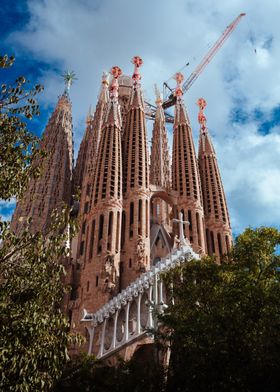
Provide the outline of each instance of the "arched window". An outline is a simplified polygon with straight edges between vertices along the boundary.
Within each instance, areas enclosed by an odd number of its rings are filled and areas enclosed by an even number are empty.
[[[215,248],[214,235],[213,231],[210,231],[211,245],[212,249],[212,253],[215,253]]]
[[[113,211],[110,211],[109,215],[108,232],[108,236],[107,249],[110,250],[111,250],[112,246],[112,240],[111,236],[112,234],[113,218]]]
[[[117,215],[117,220],[116,235],[116,250],[118,253],[119,249],[119,245],[120,237],[119,239],[120,229],[120,213],[118,210]]]
[[[121,233],[121,249],[123,249],[125,241],[125,237],[126,221],[126,215],[125,211],[122,211],[122,216]]]
[[[132,238],[133,236],[133,232],[134,216],[134,204],[132,201],[130,204],[130,219],[129,234],[129,238]]]
[[[221,236],[219,232],[217,235],[217,237],[219,250],[219,254],[221,258],[223,254],[222,247]]]
[[[145,224],[146,230],[146,237],[148,237],[148,229],[150,224],[149,219],[149,209],[148,200],[146,200],[146,220]]]
[[[198,241],[199,246],[201,246],[201,238],[200,223],[200,219],[198,211],[196,214],[196,223],[197,227]]]
[[[139,199],[138,204],[138,234],[141,235],[142,235],[142,201],[143,200]]]
[[[230,244],[228,235],[226,235],[225,238],[226,243],[227,253],[231,252],[230,251]]]
[[[188,210],[188,216],[189,226],[189,230],[192,231],[192,215],[191,210]]]
[[[93,255],[94,238],[95,234],[95,220],[93,220],[92,223],[91,233],[90,242],[90,247],[89,258],[91,259]]]
[[[103,237],[103,233],[104,219],[104,215],[100,215],[99,222],[98,240],[97,249],[97,253],[100,253],[102,250],[101,240]]]

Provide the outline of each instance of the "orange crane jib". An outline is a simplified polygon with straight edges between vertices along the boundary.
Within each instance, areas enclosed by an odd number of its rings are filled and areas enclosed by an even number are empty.
[[[242,13],[237,16],[235,20],[229,25],[227,27],[225,30],[209,51],[203,58],[199,65],[195,69],[191,75],[187,78],[182,87],[183,92],[186,92],[192,85],[207,65],[212,59],[233,31],[237,26],[241,19],[247,14]],[[174,105],[176,101],[176,96],[172,93],[168,100],[164,101],[162,105],[164,109]]]

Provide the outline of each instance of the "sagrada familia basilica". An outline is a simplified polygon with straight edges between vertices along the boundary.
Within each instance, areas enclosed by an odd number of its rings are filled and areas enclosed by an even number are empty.
[[[119,352],[126,358],[134,352],[139,345],[148,344],[151,338],[146,335],[146,328],[154,325],[150,304],[163,308],[166,294],[159,273],[189,258],[199,258],[203,255],[215,255],[218,263],[222,262],[222,257],[229,252],[232,242],[232,236],[226,200],[216,155],[206,123],[204,111],[207,102],[202,98],[198,99],[199,112],[198,117],[200,129],[198,155],[196,155],[191,126],[184,102],[182,86],[183,74],[176,73],[177,86],[175,90],[176,101],[174,109],[172,156],[170,157],[163,101],[157,90],[156,97],[156,107],[152,132],[151,150],[148,149],[146,118],[146,108],[140,81],[141,58],[137,56],[133,58],[134,68],[133,76],[124,76],[118,66],[112,68],[110,78],[104,73],[95,113],[89,112],[86,121],[86,129],[79,151],[75,167],[73,167],[73,142],[71,104],[69,96],[70,77],[64,93],[60,96],[43,135],[42,146],[48,153],[42,164],[42,176],[31,180],[24,197],[18,201],[12,222],[12,229],[19,234],[28,217],[32,218],[31,230],[45,232],[50,225],[52,210],[61,208],[62,203],[74,205],[80,225],[79,233],[71,242],[71,255],[65,265],[67,272],[67,282],[72,288],[66,306],[72,329],[85,335],[87,339],[87,350],[101,358]],[[80,189],[80,199],[78,205],[72,201],[76,189]]]

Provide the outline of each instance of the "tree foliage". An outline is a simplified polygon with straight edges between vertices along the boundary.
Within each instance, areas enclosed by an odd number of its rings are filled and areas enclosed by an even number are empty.
[[[47,234],[47,239],[41,233],[32,234],[26,229],[19,238],[11,232],[7,223],[0,222],[0,234],[2,241],[0,252],[0,356],[1,371],[0,389],[7,391],[30,391],[49,390],[55,380],[60,376],[62,368],[68,359],[67,346],[78,339],[69,333],[69,325],[68,320],[62,313],[60,309],[64,293],[62,278],[64,271],[61,261],[68,257],[67,239],[67,232],[64,227],[69,224],[69,211],[66,209],[53,216],[54,223]]]
[[[236,244],[227,262],[219,266],[210,258],[205,258],[200,261],[192,261],[165,275],[166,284],[172,287],[173,297],[169,303],[168,313],[160,317],[164,327],[161,339],[171,348],[171,356],[168,379],[168,391],[278,391],[280,383],[280,274],[279,270],[280,258],[275,252],[275,248],[280,242],[280,233],[274,228],[261,228],[254,230],[250,228],[237,238]]]
[[[43,154],[37,150],[39,140],[35,135],[28,131],[26,121],[30,120],[35,115],[39,115],[39,107],[35,98],[38,93],[44,88],[40,84],[28,89],[28,82],[24,76],[19,76],[13,84],[1,83],[0,94],[0,198],[6,200],[12,197],[21,195],[25,188],[30,176],[38,175],[39,171],[39,156]],[[12,66],[15,58],[6,56],[0,56],[0,69],[4,70]]]
[[[53,213],[52,224],[46,233],[32,233],[27,228],[33,223],[29,220],[25,229],[18,237],[10,229],[9,223],[0,221],[0,391],[18,391],[22,392],[47,391],[51,388],[55,380],[61,375],[62,369],[68,359],[67,348],[70,344],[80,342],[79,338],[70,334],[68,320],[62,312],[61,307],[65,290],[63,282],[64,269],[63,262],[69,258],[69,233],[74,233],[74,224],[71,220],[69,208],[63,208]],[[37,149],[39,139],[29,132],[23,118],[30,119],[40,111],[34,97],[43,88],[38,85],[28,90],[25,89],[26,79],[20,76],[13,85],[2,84],[0,94],[0,199],[6,200],[13,196],[20,197],[26,186],[30,176],[39,175],[38,157],[43,157],[42,151]],[[13,64],[14,58],[0,57],[0,68],[8,68]]]
[[[95,359],[94,357],[82,356],[75,358],[66,365],[62,376],[52,392],[112,392],[153,392],[155,391],[160,392],[164,390],[165,378],[164,367],[154,362],[152,354],[143,361],[136,356],[129,361],[122,361],[120,358],[115,366],[109,366],[104,362]]]

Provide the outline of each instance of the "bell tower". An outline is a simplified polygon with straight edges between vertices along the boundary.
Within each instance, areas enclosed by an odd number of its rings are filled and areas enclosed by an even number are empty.
[[[127,110],[126,121],[123,138],[123,181],[124,209],[122,214],[121,257],[121,287],[124,288],[141,274],[150,267],[150,245],[149,241],[150,225],[149,173],[148,160],[147,134],[145,117],[144,100],[140,82],[141,78],[140,72],[140,68],[143,62],[139,56],[135,56],[132,60],[134,66],[133,81]]]
[[[183,215],[183,220],[189,222],[189,225],[184,224],[185,237],[188,238],[195,252],[200,253],[205,253],[204,218],[201,189],[200,178],[190,122],[183,99],[182,82],[184,76],[180,73],[176,73],[177,86],[175,91],[176,97],[173,142],[172,167],[172,189],[178,193],[177,217],[178,219],[180,211]]]
[[[210,255],[215,254],[219,262],[223,255],[229,252],[232,242],[232,236],[228,211],[226,200],[215,151],[209,133],[206,123],[206,117],[203,111],[207,104],[204,98],[200,98],[197,103],[199,107],[198,119],[200,126],[199,151],[199,165],[202,188],[204,208],[206,232],[207,252]]]

